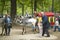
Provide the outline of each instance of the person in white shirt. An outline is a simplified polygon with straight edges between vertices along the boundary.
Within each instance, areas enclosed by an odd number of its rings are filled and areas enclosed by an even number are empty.
[[[34,17],[28,20],[28,22],[31,22],[32,24],[32,31],[36,30],[35,29],[35,28],[36,20],[37,22],[35,15]]]
[[[59,32],[60,31],[59,28],[59,22],[57,17],[55,20],[54,32],[56,31],[57,28]]]

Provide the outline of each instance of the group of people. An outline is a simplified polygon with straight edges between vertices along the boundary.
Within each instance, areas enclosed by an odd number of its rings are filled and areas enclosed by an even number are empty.
[[[50,35],[48,30],[50,26],[50,22],[49,24],[48,17],[43,13],[45,12],[41,12],[42,16],[42,20],[41,21],[39,17],[34,15],[32,19],[33,19],[32,22],[33,20],[32,24],[33,24],[32,30],[35,31],[36,31],[36,29],[37,27],[41,36],[45,36],[43,35],[46,34],[48,35],[45,37],[50,37]],[[3,31],[4,33],[4,35],[10,35],[10,31],[12,27],[12,21],[10,15],[6,14],[2,22],[2,31],[1,35],[3,35]],[[57,17],[55,21],[54,32],[56,31],[56,28],[59,28],[59,23]],[[36,14],[36,10],[35,13],[33,14]],[[36,21],[33,21],[34,20]],[[4,30],[5,30],[6,31],[4,31]],[[59,29],[59,31],[60,31],[60,30]]]
[[[5,14],[5,15],[2,22],[2,31],[1,35],[10,35],[10,31],[12,26],[12,22],[11,18],[9,14]]]
[[[49,31],[48,30],[50,26],[50,24],[48,20],[48,17],[43,13],[45,12],[41,12],[42,16],[42,20],[39,19],[39,17],[34,15],[33,17],[35,17],[33,18],[37,20],[33,23],[33,29],[31,30],[36,31],[36,29],[37,27],[41,36],[45,36],[43,35],[46,34],[48,35],[45,37],[50,37]],[[35,13],[36,13],[36,12],[35,11]]]
[[[35,10],[34,14],[36,14],[32,17],[36,20],[38,21],[33,22],[33,31],[36,31],[36,27],[38,27],[39,32],[41,36],[44,36],[44,34],[47,34],[47,37],[50,37],[49,31],[48,31],[51,27],[50,23],[47,16],[43,13],[45,12],[41,12],[42,16],[42,17],[41,21],[40,18],[38,16],[34,16],[37,14]],[[53,29],[54,33],[56,30],[57,28],[60,33],[60,18],[56,17],[55,18],[55,22],[54,23]]]

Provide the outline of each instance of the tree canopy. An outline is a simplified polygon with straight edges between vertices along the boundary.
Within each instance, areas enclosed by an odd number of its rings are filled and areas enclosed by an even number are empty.
[[[36,0],[36,9],[37,12],[41,12],[42,10],[45,11],[52,11],[52,5],[53,3],[53,7],[54,9],[53,8],[54,11],[55,12],[60,12],[60,0],[54,0],[54,4],[53,2],[52,4],[52,0]],[[26,14],[26,10],[29,14],[32,14],[34,10],[34,2],[35,0],[16,0],[17,11],[17,15],[25,15]],[[4,14],[8,11],[10,14],[11,10],[10,12],[11,8],[11,0],[0,0],[0,14]],[[14,1],[15,0],[13,0],[13,1]]]

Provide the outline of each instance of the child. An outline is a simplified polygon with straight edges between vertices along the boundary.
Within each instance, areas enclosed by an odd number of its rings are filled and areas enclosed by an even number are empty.
[[[55,32],[58,27],[58,31],[60,31],[59,29],[59,25],[58,18],[54,19],[57,21],[55,21],[54,32]]]

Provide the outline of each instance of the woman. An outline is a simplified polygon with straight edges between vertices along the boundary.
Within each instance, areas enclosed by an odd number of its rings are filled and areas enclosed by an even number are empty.
[[[40,18],[38,18],[38,23],[39,33],[41,37],[42,35],[42,19]]]

